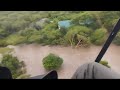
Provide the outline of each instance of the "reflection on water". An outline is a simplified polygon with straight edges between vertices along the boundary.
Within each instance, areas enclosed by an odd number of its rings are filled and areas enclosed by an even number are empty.
[[[71,77],[77,68],[81,65],[87,62],[93,62],[97,56],[100,51],[102,47],[100,46],[92,46],[89,48],[84,48],[74,49],[70,47],[66,47],[54,46],[51,47],[47,46],[42,46],[35,44],[31,44],[29,45],[23,45],[17,46],[15,47],[15,51],[14,55],[18,57],[18,58],[26,63],[27,72],[33,76],[40,75],[46,73],[46,72],[42,64],[42,59],[47,55],[50,53],[53,53],[58,55],[64,59],[64,62],[61,69],[59,70],[58,71],[59,78],[71,78]],[[120,72],[120,59],[119,61],[120,55],[119,56],[120,51],[120,47],[119,46],[111,45],[106,53],[103,58],[103,59],[108,60],[109,64],[111,65],[112,69],[117,70],[115,71]]]

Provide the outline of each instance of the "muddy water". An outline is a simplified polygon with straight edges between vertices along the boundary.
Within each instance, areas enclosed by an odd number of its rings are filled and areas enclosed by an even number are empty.
[[[42,61],[43,57],[44,57],[50,53],[53,53],[58,55],[64,59],[64,62],[62,66],[58,71],[59,78],[63,78],[67,79],[71,78],[71,77],[77,68],[81,65],[87,62],[93,62],[98,54],[102,47],[100,46],[92,46],[89,48],[84,48],[74,49],[70,47],[65,47],[55,46],[51,47],[47,46],[42,46],[35,44],[31,44],[29,45],[23,45],[15,46],[15,51],[14,55],[18,57],[20,60],[24,61],[26,65],[28,75],[29,74],[31,74],[31,76],[34,76],[43,74],[47,72],[44,68],[42,64]],[[103,59],[108,60],[108,61],[111,66],[115,71],[120,73],[120,46],[116,46],[112,44],[107,51],[103,58]]]

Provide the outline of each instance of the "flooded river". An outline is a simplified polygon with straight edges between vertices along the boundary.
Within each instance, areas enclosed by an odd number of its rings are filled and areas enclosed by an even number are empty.
[[[42,59],[47,55],[50,53],[53,53],[58,55],[63,58],[64,61],[62,67],[58,70],[58,74],[59,78],[67,79],[71,78],[71,77],[77,68],[81,65],[87,62],[94,62],[95,59],[100,51],[102,47],[100,46],[92,46],[89,48],[80,48],[74,49],[70,47],[52,46],[53,47],[47,46],[43,46],[35,44],[31,44],[29,45],[23,45],[15,46],[15,51],[14,55],[18,57],[20,60],[24,61],[26,65],[27,71],[28,74],[32,74],[30,75],[33,76],[44,74],[46,73],[46,71],[43,66],[42,63]],[[111,44],[109,48],[103,58],[103,59],[108,61],[112,69],[119,73],[120,73],[120,46],[118,46]]]

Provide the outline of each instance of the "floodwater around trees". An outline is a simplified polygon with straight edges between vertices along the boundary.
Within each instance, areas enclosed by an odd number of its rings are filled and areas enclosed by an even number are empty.
[[[18,59],[24,61],[26,65],[27,73],[32,75],[33,76],[39,75],[47,73],[47,72],[44,68],[42,63],[42,59],[50,53],[53,53],[58,55],[63,58],[64,61],[61,67],[58,71],[58,74],[59,78],[64,79],[70,79],[74,73],[77,68],[81,65],[87,62],[94,62],[95,59],[100,51],[102,47],[103,46],[95,46],[91,45],[90,48],[73,48],[69,47],[55,46],[43,46],[36,44],[31,44],[29,45],[24,45],[14,46],[14,55],[18,57]],[[112,67],[110,68],[114,70],[119,73],[120,73],[120,46],[117,46],[113,44],[111,44],[106,53],[102,59],[108,61],[110,66]]]

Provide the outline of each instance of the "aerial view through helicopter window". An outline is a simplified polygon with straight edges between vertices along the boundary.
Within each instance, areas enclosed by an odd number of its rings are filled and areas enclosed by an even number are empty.
[[[6,67],[10,70],[13,79],[26,79],[40,75],[44,75],[53,70],[56,70],[58,75],[58,79],[71,79],[71,78],[77,69],[77,68],[86,63],[93,62],[95,62],[96,59],[101,50],[113,29],[120,17],[120,11],[0,11],[0,67]],[[102,65],[107,68],[111,69],[120,74],[120,32],[118,31],[115,37],[111,42],[109,47],[104,55],[98,64]]]

